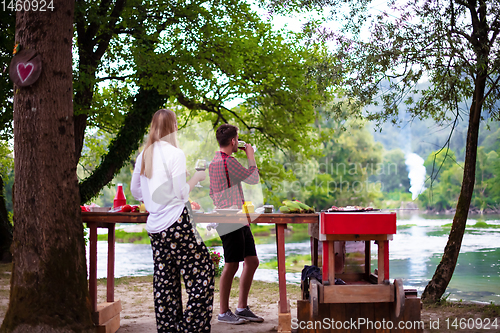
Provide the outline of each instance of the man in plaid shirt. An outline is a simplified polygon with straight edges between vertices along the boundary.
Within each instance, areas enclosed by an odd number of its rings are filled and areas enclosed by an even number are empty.
[[[221,224],[217,229],[223,244],[225,265],[220,280],[220,313],[217,318],[219,322],[234,324],[242,324],[249,321],[258,322],[264,322],[263,318],[256,315],[249,309],[247,302],[254,274],[259,264],[259,260],[256,253],[254,238],[248,225],[228,230],[224,230],[225,224]],[[249,168],[245,168],[231,155],[238,151],[238,127],[224,123],[216,130],[216,137],[220,147],[209,167],[210,183],[210,195],[216,208],[229,208],[235,206],[240,209],[244,203],[244,198],[241,183],[255,184],[259,183],[259,175],[255,160],[254,151],[250,144],[245,144],[245,152],[247,156]],[[243,269],[240,279],[238,305],[234,314],[229,308],[229,299],[232,282],[242,260],[244,262]]]
[[[249,162],[249,169],[244,167],[233,157],[229,154],[221,150],[217,152],[209,167],[210,181],[210,196],[217,208],[229,208],[233,206],[240,209],[244,203],[244,199],[241,182],[252,184],[257,184],[259,181],[259,174],[255,162],[253,148],[248,143],[245,148]],[[237,151],[237,139],[235,147]]]

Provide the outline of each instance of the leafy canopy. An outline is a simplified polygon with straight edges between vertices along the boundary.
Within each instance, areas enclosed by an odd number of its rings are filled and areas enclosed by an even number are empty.
[[[381,107],[368,109],[368,120],[399,122],[398,116],[402,109],[407,109],[412,117],[421,119],[429,117],[438,122],[461,120],[468,113],[477,78],[481,75],[487,75],[483,108],[490,117],[499,120],[498,100],[500,96],[499,86],[500,50],[498,36],[500,29],[500,0],[475,2],[452,1],[444,3],[437,1],[387,1],[386,6],[369,1],[329,0],[288,1],[276,0],[268,1],[262,0],[262,4],[273,11],[285,13],[321,9],[326,13],[324,22],[313,22],[310,27],[317,37],[328,39],[333,45],[333,52],[340,63],[345,79],[345,95],[356,101],[350,111],[359,116],[359,106],[373,105]],[[478,20],[487,23],[486,39],[477,32]],[[339,25],[338,29],[330,27],[330,20],[335,20]]]
[[[257,143],[263,156],[271,147],[307,155],[315,151],[321,137],[311,125],[315,119],[315,107],[330,96],[329,88],[338,77],[335,72],[322,70],[334,61],[319,43],[308,43],[304,35],[275,31],[243,1],[224,0],[217,1],[167,2],[117,1],[115,7],[104,8],[101,2],[79,3],[78,20],[86,30],[85,34],[77,29],[79,50],[75,75],[75,95],[89,83],[92,87],[92,102],[87,110],[83,104],[84,99],[76,98],[77,106],[76,114],[86,114],[88,130],[100,129],[123,140],[126,126],[137,126],[132,131],[139,134],[120,148],[131,147],[143,138],[147,126],[143,120],[134,122],[133,111],[151,119],[141,108],[140,91],[153,91],[177,110],[181,126],[187,126],[193,123],[209,121],[216,127],[225,121],[240,126],[243,139]],[[116,174],[123,164],[123,156],[109,162],[120,167],[107,172]],[[105,48],[100,59],[96,52],[89,61],[84,54]],[[97,38],[91,42],[86,38],[93,28],[97,30]],[[243,101],[238,107],[227,107],[236,100]],[[99,41],[110,35],[109,43],[100,45]],[[118,3],[123,5],[120,15],[115,14]],[[84,150],[84,160],[100,160],[96,155],[86,159]],[[108,151],[114,150],[112,138]],[[126,155],[133,156],[134,148]],[[87,165],[89,172],[96,170]],[[107,23],[98,25],[99,19]],[[146,111],[152,114],[156,109]],[[109,159],[109,153],[102,160]],[[98,81],[107,86],[97,85]]]

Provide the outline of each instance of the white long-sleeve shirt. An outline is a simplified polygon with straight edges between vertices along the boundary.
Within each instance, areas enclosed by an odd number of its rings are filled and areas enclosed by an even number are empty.
[[[179,219],[186,202],[189,196],[190,188],[186,181],[186,159],[182,150],[173,146],[169,143],[162,141],[158,141],[153,146],[153,171],[150,179],[140,174],[143,155],[142,151],[137,158],[131,182],[131,192],[135,199],[139,201],[143,201],[149,214],[147,221],[146,228],[147,232],[152,233],[157,233],[163,231]]]

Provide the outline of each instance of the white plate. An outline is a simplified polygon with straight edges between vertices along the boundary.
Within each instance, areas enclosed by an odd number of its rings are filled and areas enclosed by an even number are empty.
[[[216,209],[217,212],[224,213],[236,213],[240,211],[242,209],[236,209],[229,208],[225,209]]]

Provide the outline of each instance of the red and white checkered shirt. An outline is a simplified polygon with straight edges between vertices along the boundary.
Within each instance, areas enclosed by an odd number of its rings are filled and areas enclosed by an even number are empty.
[[[214,203],[215,207],[222,208],[228,208],[235,205],[240,209],[244,203],[244,197],[242,189],[241,182],[244,182],[248,184],[257,184],[259,181],[259,174],[257,166],[250,166],[248,169],[242,166],[234,157],[230,156],[223,152],[218,151],[209,166],[210,188],[210,192],[209,194]]]

